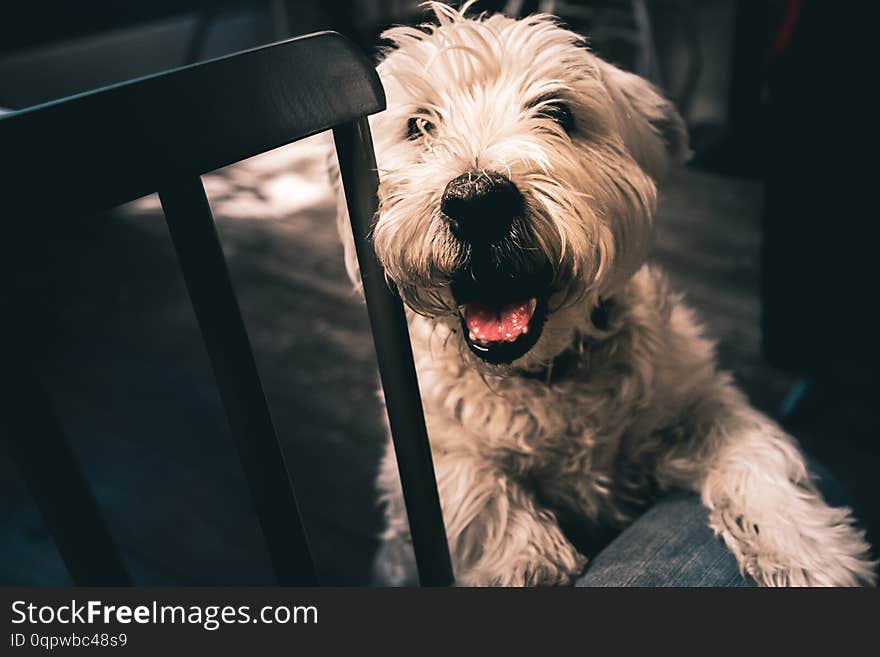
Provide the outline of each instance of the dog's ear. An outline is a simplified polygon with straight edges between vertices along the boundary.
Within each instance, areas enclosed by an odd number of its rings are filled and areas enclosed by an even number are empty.
[[[657,182],[661,181],[672,167],[682,164],[690,158],[691,154],[686,124],[672,102],[667,99],[647,80],[602,61],[600,69],[604,84],[618,109],[619,128],[627,147],[634,158],[647,173]]]

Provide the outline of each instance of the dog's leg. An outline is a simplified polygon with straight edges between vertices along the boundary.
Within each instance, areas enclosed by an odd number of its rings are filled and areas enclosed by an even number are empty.
[[[583,571],[587,561],[563,535],[554,514],[540,506],[529,491],[499,470],[495,465],[466,454],[447,454],[438,458],[438,483],[458,584],[468,586],[528,586],[568,584]]]
[[[848,586],[874,583],[874,564],[869,559],[869,547],[862,532],[856,529],[849,509],[829,507],[815,487],[803,458],[794,441],[771,420],[751,407],[726,376],[718,374],[700,394],[683,425],[681,440],[661,460],[657,476],[664,485],[689,487],[698,491],[710,512],[710,525],[737,558],[742,568],[762,586]]]
[[[457,584],[464,586],[526,586],[567,584],[583,571],[586,561],[564,536],[553,514],[539,505],[528,491],[502,472],[496,465],[471,453],[435,452],[435,469]],[[383,554],[400,554],[401,545],[409,551],[409,537],[404,506],[392,450],[388,450],[380,479],[386,505],[387,527]],[[408,581],[412,584],[412,566],[398,564],[385,572],[408,573]]]

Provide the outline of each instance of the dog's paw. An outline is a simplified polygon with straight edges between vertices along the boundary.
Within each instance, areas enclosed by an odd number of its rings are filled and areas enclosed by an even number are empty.
[[[531,555],[508,562],[473,568],[456,575],[456,585],[467,587],[525,587],[548,586],[565,586],[571,584],[586,568],[587,559],[572,548],[567,554],[559,555],[557,560],[552,560],[546,557]]]
[[[799,565],[787,565],[764,560],[758,557],[753,565],[745,569],[760,586],[769,587],[852,587],[876,585],[876,563],[862,559],[849,564],[838,562],[825,563],[818,570],[814,567],[806,568]]]
[[[855,527],[849,509],[823,506],[816,506],[813,522],[793,523],[789,521],[767,522],[762,525],[747,521],[746,516],[731,513],[729,509],[710,514],[710,523],[736,557],[743,571],[749,574],[759,586],[778,587],[832,587],[875,586],[877,562],[870,559],[870,547],[864,537],[864,532]]]

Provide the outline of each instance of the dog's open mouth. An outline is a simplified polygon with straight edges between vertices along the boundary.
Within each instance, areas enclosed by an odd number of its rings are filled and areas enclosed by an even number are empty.
[[[509,363],[524,355],[533,347],[540,335],[546,313],[545,305],[536,298],[531,298],[499,306],[473,302],[461,305],[459,309],[466,341],[470,349],[478,356],[491,363]]]
[[[534,347],[540,337],[547,314],[547,294],[534,282],[514,279],[505,280],[503,284],[477,284],[473,281],[453,282],[452,291],[458,304],[460,318],[465,341],[472,352],[483,360],[495,364],[510,363],[521,357]]]

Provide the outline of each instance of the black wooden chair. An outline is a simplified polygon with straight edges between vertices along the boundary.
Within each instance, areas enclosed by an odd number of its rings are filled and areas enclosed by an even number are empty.
[[[349,42],[336,33],[322,32],[55,101],[0,117],[0,201],[4,224],[23,222],[50,230],[55,215],[104,210],[157,191],[208,353],[278,582],[283,585],[313,585],[316,579],[308,542],[299,515],[295,494],[275,431],[200,176],[207,172],[332,128],[353,230],[422,585],[451,585],[452,573],[405,318],[399,296],[388,286],[368,239],[376,209],[378,179],[367,116],[385,109],[384,93],[374,68]],[[0,325],[3,388],[0,403],[0,429],[33,494],[76,585],[123,585],[131,582],[86,479],[82,476],[46,393],[29,367],[29,329],[8,312]],[[33,243],[5,245],[39,259],[39,239]],[[4,289],[6,308],[15,308],[17,290]],[[15,266],[16,258],[3,257],[0,269]],[[6,289],[12,277],[3,271]]]

